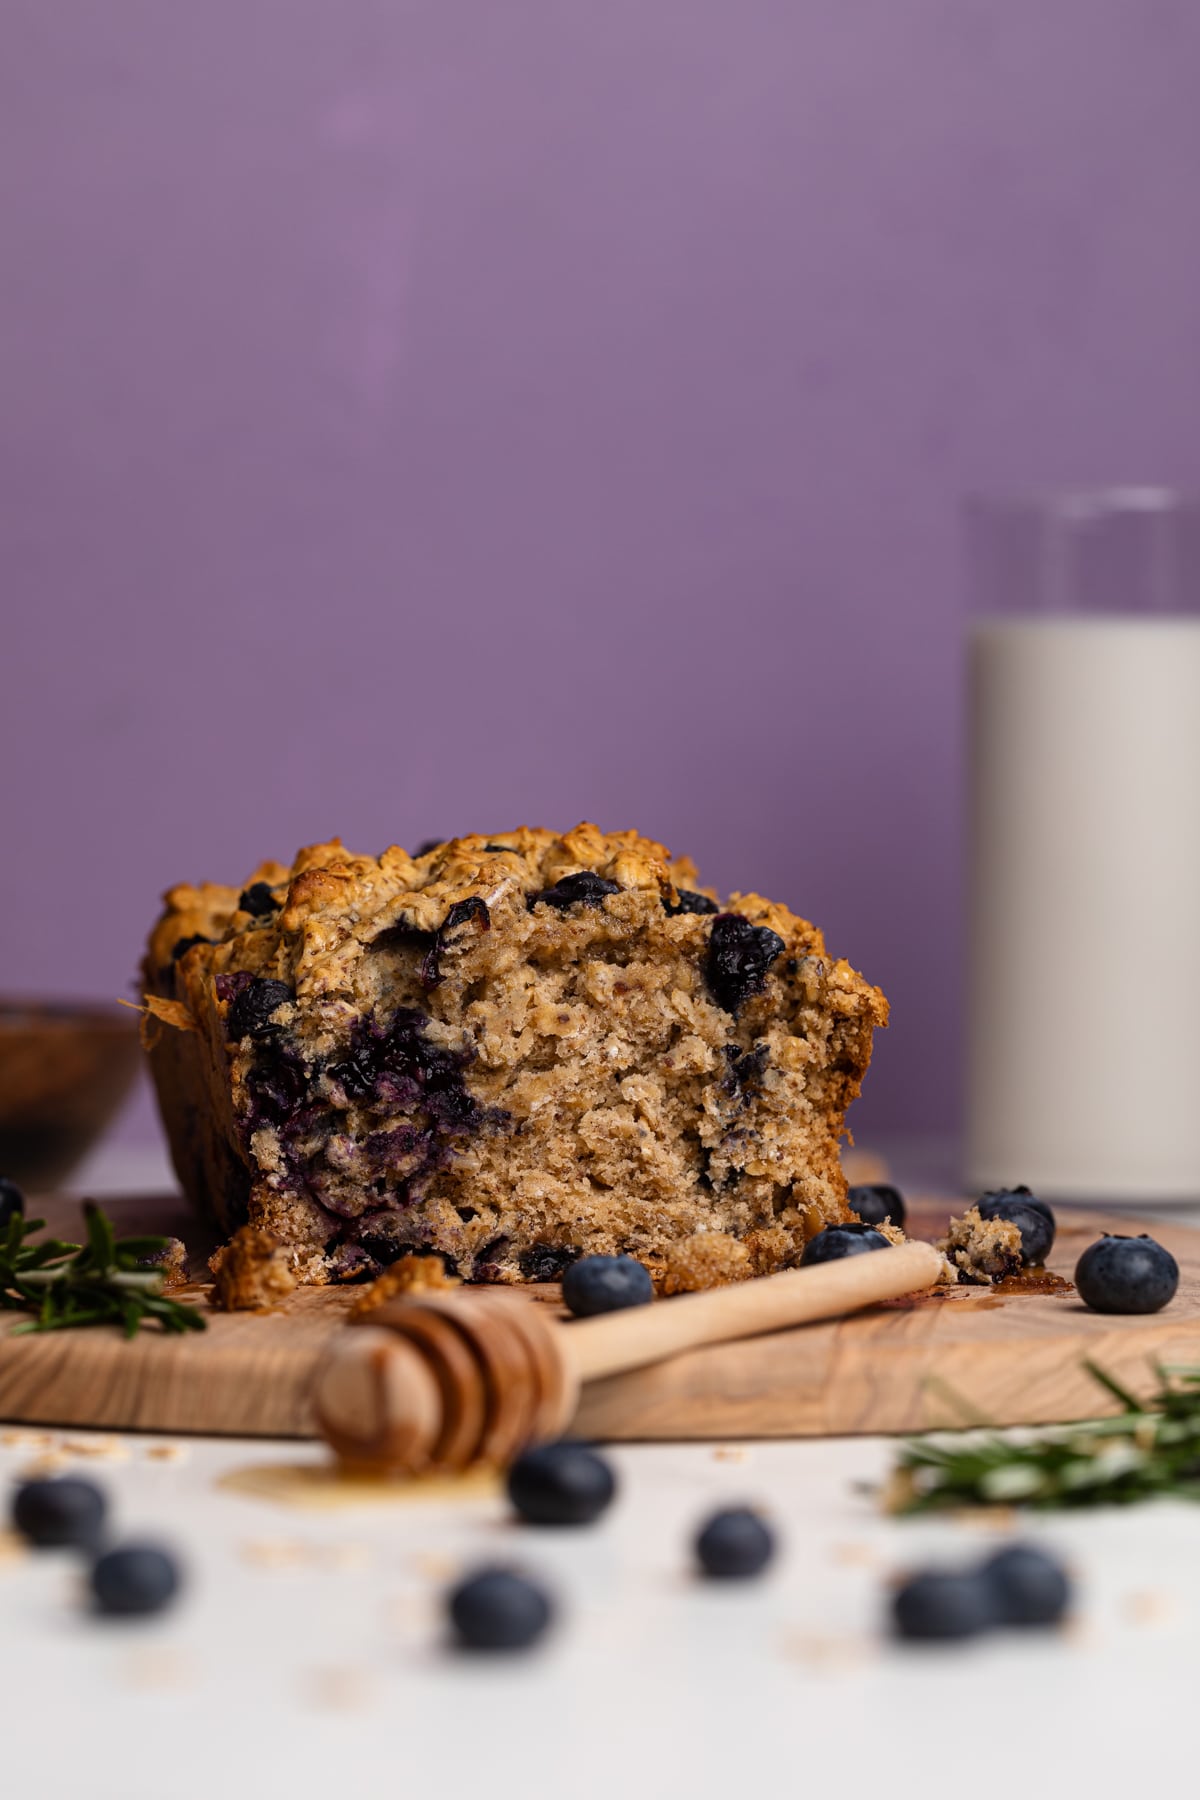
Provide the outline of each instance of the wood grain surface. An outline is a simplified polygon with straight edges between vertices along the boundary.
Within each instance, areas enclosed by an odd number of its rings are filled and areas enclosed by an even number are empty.
[[[1090,1357],[1139,1392],[1151,1390],[1153,1361],[1200,1364],[1200,1230],[1157,1224],[1152,1233],[1178,1257],[1182,1276],[1178,1296],[1161,1315],[1117,1319],[1089,1312],[1074,1295],[994,1294],[961,1288],[947,1297],[891,1302],[851,1317],[687,1352],[664,1364],[595,1381],[585,1389],[575,1430],[604,1439],[712,1439],[908,1431],[960,1422],[950,1395],[995,1424],[1054,1422],[1114,1410],[1081,1365]],[[172,1339],[147,1331],[130,1343],[108,1328],[9,1338],[20,1316],[4,1314],[0,1329],[0,1419],[75,1427],[280,1436],[312,1435],[308,1396],[314,1367],[355,1296],[355,1289],[309,1289],[269,1314],[209,1314],[209,1331]],[[201,1265],[207,1246],[179,1197],[107,1203],[123,1232],[157,1230],[184,1237]],[[1051,1268],[1069,1277],[1081,1250],[1104,1230],[1139,1231],[1145,1224],[1062,1209]],[[71,1202],[45,1201],[37,1209],[62,1236],[77,1235],[80,1215]],[[945,1209],[918,1212],[913,1228],[928,1236],[944,1224]],[[556,1288],[526,1290],[531,1301],[557,1302]],[[206,1289],[199,1283],[189,1292],[204,1306]]]

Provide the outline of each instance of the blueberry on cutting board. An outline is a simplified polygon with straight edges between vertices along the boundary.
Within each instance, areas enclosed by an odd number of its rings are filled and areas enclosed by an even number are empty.
[[[827,1226],[806,1244],[800,1260],[800,1267],[807,1267],[853,1255],[888,1248],[888,1240],[872,1226],[862,1223]]]
[[[23,1192],[16,1183],[6,1177],[0,1176],[0,1228],[6,1227],[13,1217],[23,1215],[25,1210],[25,1201]]]
[[[1094,1310],[1111,1314],[1147,1314],[1159,1311],[1172,1300],[1178,1288],[1179,1268],[1174,1256],[1146,1233],[1138,1236],[1104,1235],[1083,1252],[1076,1266],[1074,1280],[1081,1299]]]
[[[562,1298],[569,1311],[580,1318],[648,1303],[653,1299],[653,1286],[649,1272],[641,1262],[630,1256],[593,1255],[580,1259],[567,1268],[562,1277]]]
[[[888,1222],[899,1229],[904,1229],[907,1214],[903,1196],[897,1188],[887,1183],[852,1185],[848,1191],[848,1204],[861,1222],[873,1226]]]

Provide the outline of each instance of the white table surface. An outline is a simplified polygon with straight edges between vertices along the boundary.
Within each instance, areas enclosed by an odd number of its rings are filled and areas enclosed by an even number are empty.
[[[1027,1521],[1023,1531],[1067,1556],[1079,1583],[1078,1620],[1067,1635],[1001,1638],[950,1650],[893,1647],[881,1631],[888,1577],[923,1560],[962,1561],[999,1543],[1000,1533],[977,1522],[887,1520],[858,1488],[887,1471],[894,1449],[886,1440],[614,1447],[620,1498],[602,1522],[581,1532],[515,1526],[501,1497],[471,1488],[446,1499],[392,1497],[322,1512],[224,1487],[221,1478],[274,1463],[319,1465],[320,1447],[253,1440],[170,1439],[0,1428],[0,1470],[8,1483],[46,1462],[93,1475],[109,1489],[121,1533],[158,1536],[176,1547],[189,1568],[185,1598],[161,1620],[115,1624],[88,1616],[70,1556],[0,1545],[0,1664],[6,1792],[110,1800],[274,1795],[561,1796],[892,1795],[1130,1794],[1193,1788],[1196,1671],[1200,1665],[1200,1509],[1177,1503]],[[560,1600],[559,1628],[533,1655],[483,1661],[451,1652],[441,1625],[441,1596],[456,1572],[496,1559],[540,1574]],[[783,1544],[778,1565],[758,1583],[716,1587],[691,1577],[687,1546],[696,1523],[714,1506],[746,1500],[765,1507]],[[129,1188],[131,1162],[112,1156],[86,1171],[92,1192]]]

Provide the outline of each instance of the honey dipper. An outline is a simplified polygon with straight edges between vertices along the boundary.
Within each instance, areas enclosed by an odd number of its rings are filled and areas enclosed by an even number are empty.
[[[316,1376],[312,1397],[318,1427],[343,1463],[352,1468],[405,1475],[435,1469],[457,1471],[479,1462],[504,1466],[525,1446],[562,1435],[575,1412],[581,1383],[657,1362],[685,1350],[837,1316],[931,1287],[938,1280],[942,1260],[931,1244],[917,1241],[563,1325],[538,1303],[497,1290],[433,1291],[386,1302],[339,1336]]]

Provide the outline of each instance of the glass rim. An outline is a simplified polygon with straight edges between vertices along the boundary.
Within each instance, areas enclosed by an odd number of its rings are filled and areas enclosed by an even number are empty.
[[[1019,514],[1072,525],[1083,524],[1115,516],[1149,516],[1200,510],[1200,488],[1183,488],[1150,484],[1114,484],[1091,487],[1053,487],[1045,489],[969,489],[961,498],[961,509],[968,517]]]

